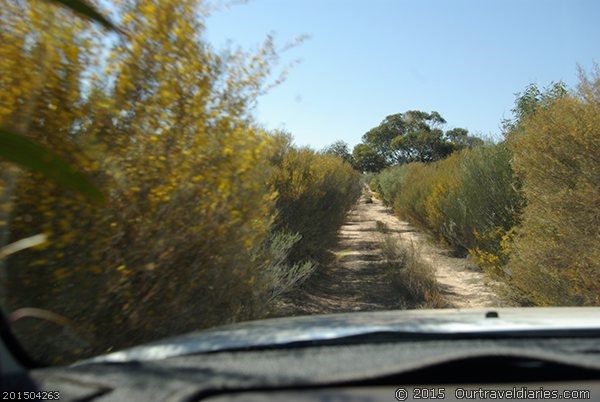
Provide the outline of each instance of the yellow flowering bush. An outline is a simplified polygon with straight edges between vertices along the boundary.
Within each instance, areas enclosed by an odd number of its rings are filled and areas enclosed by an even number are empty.
[[[252,110],[257,94],[264,90],[278,54],[270,37],[255,53],[214,51],[203,39],[204,10],[198,0],[123,0],[114,5],[126,35],[111,37],[54,4],[0,1],[0,124],[48,146],[98,183],[108,200],[99,206],[35,174],[3,169],[0,229],[3,243],[44,232],[48,239],[45,244],[10,256],[5,262],[2,302],[9,309],[39,307],[68,318],[75,324],[81,343],[62,352],[66,360],[209,326],[267,315],[272,295],[290,286],[277,283],[277,277],[289,284],[296,280],[272,264],[273,252],[264,244],[279,231],[302,234],[304,243],[296,251],[303,260],[311,257],[324,247],[315,236],[334,233],[351,204],[357,174],[339,159],[281,147],[280,137],[265,133],[253,122]],[[309,199],[302,213],[323,219],[298,223],[289,204],[299,205]],[[14,328],[23,337],[42,324],[20,319]],[[30,338],[32,353],[40,359],[54,354]],[[298,170],[293,161],[300,151],[308,155]],[[297,272],[306,276],[308,268]]]
[[[600,166],[597,159],[600,154],[600,144],[598,132],[600,125],[600,71],[596,70],[590,78],[583,75],[577,92],[563,96],[551,98],[539,105],[535,111],[524,118],[509,137],[510,147],[514,154],[514,167],[523,178],[523,190],[528,202],[523,214],[523,225],[517,229],[514,243],[511,247],[511,260],[508,267],[513,273],[515,286],[528,295],[533,302],[540,305],[600,305],[600,217],[598,213],[600,196]]]
[[[476,262],[484,268],[500,273],[508,260],[508,245],[511,228],[518,223],[519,215],[524,201],[518,189],[518,179],[514,176],[510,163],[510,153],[504,143],[458,151],[446,159],[429,164],[413,163],[392,168],[381,173],[375,182],[382,194],[395,194],[394,209],[402,217],[428,230],[441,240],[454,248],[458,254],[470,253]],[[391,172],[400,180],[390,180]]]
[[[301,238],[290,254],[290,259],[295,262],[301,261],[307,258],[317,260],[323,258],[323,252],[335,242],[337,231],[345,219],[346,213],[360,196],[360,174],[340,158],[336,156],[317,153],[309,149],[298,149],[290,147],[279,162],[277,171],[273,178],[273,184],[278,193],[277,204],[278,215],[276,227],[283,231],[300,234]]]

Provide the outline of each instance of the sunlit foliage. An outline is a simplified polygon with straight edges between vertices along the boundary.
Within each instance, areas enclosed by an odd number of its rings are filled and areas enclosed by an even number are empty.
[[[340,157],[327,154],[319,154],[307,148],[290,148],[278,163],[279,168],[273,179],[274,185],[278,192],[278,217],[277,226],[286,231],[300,234],[302,238],[295,247],[291,255],[292,261],[300,261],[308,257],[320,260],[323,249],[333,245],[338,229],[345,219],[346,212],[354,203],[360,195],[359,173]]]
[[[377,191],[379,197],[387,207],[393,206],[395,198],[400,190],[404,180],[404,177],[408,171],[405,165],[400,165],[382,170],[380,173],[373,177],[369,184],[373,190]]]
[[[41,307],[70,318],[76,323],[80,341],[75,348],[69,340],[61,357],[68,359],[213,325],[267,315],[269,301],[294,281],[281,267],[299,268],[295,264],[273,266],[273,258],[288,257],[270,246],[275,235],[284,229],[291,236],[290,247],[303,242],[297,253],[306,252],[305,261],[325,246],[311,237],[332,230],[351,203],[348,192],[359,178],[340,158],[280,147],[279,137],[265,133],[253,122],[252,109],[257,97],[273,83],[268,80],[278,55],[271,37],[254,52],[215,52],[203,38],[205,10],[198,0],[148,0],[116,2],[114,12],[127,36],[110,36],[51,3],[0,1],[0,126],[8,127],[47,145],[97,181],[108,199],[104,206],[95,205],[31,172],[2,177],[3,211],[11,209],[12,220],[0,222],[4,240],[15,240],[38,233],[47,234],[49,241],[36,249],[11,256],[6,262],[6,305],[9,309],[25,306]],[[332,222],[315,231],[309,224],[324,225],[320,220],[298,223],[290,205],[305,194],[312,194],[301,213]],[[308,176],[292,176],[294,161],[306,153],[308,159],[302,161]],[[57,354],[29,339],[39,358]],[[26,321],[17,323],[16,331],[32,332]],[[297,275],[306,275],[308,266],[302,265]]]
[[[393,205],[396,212],[401,216],[431,231],[440,240],[453,247],[458,254],[470,253],[475,262],[487,269],[502,274],[502,269],[508,258],[508,243],[512,234],[511,228],[519,222],[520,213],[524,201],[519,191],[519,183],[512,171],[510,160],[511,155],[504,143],[460,151],[443,160],[431,164],[413,163],[386,170],[379,174],[372,183],[388,205]]]
[[[349,146],[346,142],[340,140],[335,142],[332,144],[326,147],[322,150],[322,153],[334,155],[338,156],[348,163],[352,164],[352,154],[350,153]]]
[[[441,128],[447,123],[439,113],[434,111],[430,113],[416,110],[410,110],[406,112],[387,116],[378,126],[371,129],[362,136],[362,143],[356,145],[353,151],[353,159],[356,169],[365,172],[378,172],[386,167],[413,162],[430,162],[442,159],[446,157],[456,150],[477,146],[483,144],[479,138],[471,136],[466,129],[456,128],[445,131]]]
[[[600,154],[600,71],[596,70],[592,77],[586,77],[583,73],[578,91],[574,94],[546,91],[542,100],[536,104],[534,110],[523,116],[509,136],[509,143],[514,154],[514,167],[523,178],[523,189],[528,202],[523,215],[523,225],[518,229],[509,266],[513,273],[515,285],[535,303],[543,305],[600,305],[600,217],[599,213],[600,187],[600,166],[598,158]]]
[[[514,120],[505,122],[507,141],[461,151],[446,159],[431,164],[413,163],[385,170],[371,182],[386,204],[392,205],[399,215],[427,229],[462,254],[468,253],[478,265],[506,280],[510,285],[511,296],[520,303],[538,305],[599,305],[600,262],[598,201],[600,196],[600,174],[598,160],[600,145],[598,130],[600,126],[600,72],[596,70],[591,78],[582,73],[579,90],[570,94],[560,82],[542,90],[533,84],[517,97]]]

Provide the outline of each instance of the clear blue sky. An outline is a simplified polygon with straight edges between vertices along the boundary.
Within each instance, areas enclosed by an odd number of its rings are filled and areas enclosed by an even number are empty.
[[[257,114],[258,120],[269,128],[283,128],[292,133],[297,144],[319,148],[341,139],[354,146],[367,130],[379,124],[386,115],[412,110],[438,111],[448,122],[448,127],[464,127],[479,135],[500,137],[500,120],[510,116],[515,94],[532,82],[546,87],[550,82],[562,80],[572,87],[577,83],[577,63],[590,72],[594,62],[600,62],[600,0],[513,0],[509,1],[475,0],[439,1],[429,0],[254,0],[211,15],[207,23],[207,39],[219,49],[229,40],[246,48],[254,48],[272,31],[280,45],[302,34],[310,34],[310,40],[283,55],[283,64],[301,58],[285,82],[260,99]]]

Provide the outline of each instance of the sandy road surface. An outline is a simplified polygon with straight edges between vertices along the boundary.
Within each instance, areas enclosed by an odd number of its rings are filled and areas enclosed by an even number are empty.
[[[441,286],[444,298],[449,307],[460,308],[500,306],[502,302],[490,285],[499,285],[491,283],[482,272],[468,263],[466,259],[452,256],[451,251],[434,244],[427,236],[408,223],[400,220],[376,198],[372,198],[373,202],[368,204],[363,197],[353,210],[349,212],[346,223],[340,228],[338,245],[333,251],[336,257],[335,261],[329,266],[321,268],[305,285],[303,290],[290,296],[282,303],[280,315],[315,314],[357,311],[387,310],[400,308],[402,304],[394,290],[386,280],[383,271],[380,245],[381,235],[376,229],[377,221],[385,223],[388,233],[395,237],[407,247],[414,247],[417,257],[436,267],[436,278]]]
[[[417,256],[436,269],[436,279],[440,283],[446,300],[451,307],[459,308],[500,306],[503,302],[495,293],[493,288],[502,285],[490,280],[484,273],[465,258],[453,257],[451,249],[446,249],[434,243],[429,236],[423,233],[410,224],[397,218],[390,209],[385,207],[379,200],[374,199],[374,203],[365,212],[368,216],[386,223],[391,230],[397,233],[399,240],[408,247],[414,247],[417,252]]]

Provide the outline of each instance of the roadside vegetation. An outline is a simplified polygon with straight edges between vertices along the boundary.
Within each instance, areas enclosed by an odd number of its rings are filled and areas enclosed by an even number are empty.
[[[286,136],[279,138],[283,143],[283,151],[274,162],[276,168],[272,181],[277,192],[276,209],[278,218],[275,223],[276,230],[292,233],[298,233],[301,237],[290,255],[291,260],[296,262],[306,259],[322,260],[326,249],[335,244],[339,227],[343,224],[347,213],[361,194],[360,174],[352,168],[350,164],[336,155],[318,153],[308,148],[295,148],[289,145],[289,140]]]
[[[598,66],[591,77],[581,71],[579,87],[573,93],[564,93],[555,89],[538,94],[531,89],[526,93],[528,106],[517,126],[509,133],[508,143],[513,155],[513,167],[523,182],[523,192],[527,205],[522,215],[522,225],[515,227],[516,235],[514,241],[509,246],[511,257],[507,266],[515,287],[538,305],[600,305],[600,299],[600,121],[600,70]]]
[[[270,37],[255,52],[214,50],[203,38],[205,11],[196,0],[146,0],[121,2],[113,14],[120,16],[119,27],[128,34],[116,38],[53,3],[0,1],[0,126],[43,145],[98,184],[106,201],[94,204],[78,192],[69,191],[38,173],[20,170],[2,161],[0,239],[6,244],[41,233],[47,237],[45,244],[7,256],[2,272],[2,305],[15,312],[15,328],[35,357],[63,356],[66,360],[229,322],[267,316],[273,301],[306,279],[335,240],[335,234],[349,208],[360,194],[359,174],[342,158],[292,146],[289,134],[264,132],[251,117],[256,97],[280,79],[272,76],[280,54]],[[60,342],[48,345],[25,335],[35,329]],[[50,320],[33,318],[24,307],[40,308]]]
[[[578,90],[568,91],[561,83],[542,90],[532,85],[517,97],[514,120],[505,122],[505,140],[488,144],[461,128],[445,129],[446,120],[438,113],[413,110],[388,116],[363,136],[362,142],[352,149],[340,141],[321,151],[294,146],[291,134],[265,131],[252,117],[257,98],[285,78],[285,69],[279,68],[281,50],[270,36],[255,50],[214,49],[205,39],[204,22],[209,14],[200,0],[123,0],[107,11],[117,24],[100,21],[110,32],[54,3],[78,3],[0,0],[0,172],[0,246],[34,238],[36,246],[0,250],[0,305],[12,314],[16,332],[33,356],[42,360],[57,356],[70,360],[216,325],[268,316],[278,300],[308,279],[336,242],[337,232],[367,182],[398,215],[423,228],[463,256],[467,255],[487,272],[510,283],[511,295],[521,303],[532,305],[600,305],[600,240],[599,189],[600,70],[581,78]],[[386,275],[407,307],[444,307],[433,268],[423,263],[414,249],[401,247],[383,224],[378,224]],[[28,334],[45,333],[46,344]],[[24,148],[38,155],[37,160],[21,152]]]
[[[440,286],[435,277],[435,268],[428,264],[420,258],[419,253],[414,244],[404,245],[390,233],[384,222],[376,221],[376,230],[380,233],[379,240],[380,244],[383,270],[389,282],[396,292],[396,299],[400,308],[442,308],[447,307]]]
[[[512,298],[524,305],[600,305],[600,249],[597,242],[600,237],[600,217],[598,213],[598,198],[600,194],[600,145],[598,131],[600,124],[600,71],[595,71],[590,78],[582,73],[578,90],[568,91],[560,82],[542,90],[532,85],[517,97],[514,120],[505,122],[505,140],[498,143],[481,143],[458,151],[446,158],[428,163],[417,161],[385,168],[370,183],[385,204],[393,208],[398,215],[429,231],[441,241],[453,247],[458,255],[467,255],[489,273],[508,282]]]

